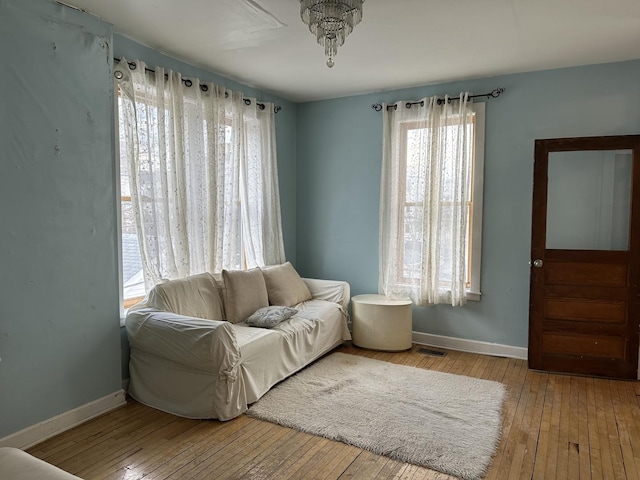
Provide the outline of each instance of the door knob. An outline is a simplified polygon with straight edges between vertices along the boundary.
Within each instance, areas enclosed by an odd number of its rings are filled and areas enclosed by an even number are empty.
[[[539,259],[537,259],[533,261],[533,266],[537,268],[541,268],[543,265],[543,260]]]

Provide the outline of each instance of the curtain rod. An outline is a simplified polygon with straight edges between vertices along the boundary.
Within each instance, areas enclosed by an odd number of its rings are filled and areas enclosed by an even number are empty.
[[[182,78],[181,79],[183,83],[186,87],[191,87],[193,84],[192,80],[188,79]],[[137,68],[137,64],[132,61],[128,61],[128,65],[131,70],[135,70]],[[264,110],[266,104],[256,101],[256,104],[260,110]],[[208,86],[205,84],[200,84],[200,89],[204,92],[208,92]],[[274,113],[278,113],[282,108],[280,105],[274,105]],[[251,100],[247,98],[243,98],[243,102],[247,105],[251,105]],[[145,71],[156,74],[155,70],[145,67]],[[114,63],[121,63],[121,58],[114,57]],[[228,98],[228,92],[225,92],[225,98]],[[165,74],[165,78],[168,78],[168,74]]]
[[[498,87],[490,92],[482,94],[472,95],[468,97],[469,99],[481,97],[492,98],[497,98],[506,90],[502,87]],[[417,102],[406,102],[405,106],[408,110],[413,105],[417,105],[424,106],[424,101]],[[372,109],[373,109],[377,112],[382,111],[383,105],[379,103],[371,104]],[[392,105],[387,105],[387,110],[392,109],[397,110],[397,104]],[[448,98],[448,102],[455,101],[459,100],[459,97]],[[438,99],[437,101],[438,105],[444,104],[445,100],[443,99]]]

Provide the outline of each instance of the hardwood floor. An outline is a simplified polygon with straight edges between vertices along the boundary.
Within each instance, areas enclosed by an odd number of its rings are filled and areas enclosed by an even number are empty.
[[[250,418],[244,415],[228,422],[189,420],[163,413],[130,400],[128,405],[48,440],[30,449],[30,453],[85,479],[273,479],[394,479],[429,480],[454,478],[441,473],[399,462],[353,447]],[[397,353],[372,352],[345,345],[339,351],[417,367],[499,381],[508,387],[508,395],[503,414],[503,434],[486,479],[638,479],[640,471],[640,383],[551,374],[527,370],[527,361],[448,351],[445,357],[424,355],[416,344],[409,352]]]

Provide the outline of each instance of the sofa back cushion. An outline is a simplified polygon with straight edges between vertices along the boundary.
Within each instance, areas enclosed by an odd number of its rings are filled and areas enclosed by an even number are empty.
[[[241,322],[259,309],[269,305],[269,301],[266,287],[262,272],[259,268],[245,270],[223,270],[222,275],[224,283],[224,300],[226,316],[227,320],[233,323]]]
[[[312,295],[309,289],[289,261],[280,265],[264,267],[262,270],[268,293],[269,301],[271,305],[292,306],[311,299]]]
[[[216,281],[210,273],[203,273],[184,278],[165,282],[157,285],[149,292],[147,304],[152,307],[182,315],[213,320],[224,320],[224,312]]]

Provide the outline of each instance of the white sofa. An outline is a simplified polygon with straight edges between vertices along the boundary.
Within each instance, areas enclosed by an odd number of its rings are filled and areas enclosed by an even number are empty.
[[[0,479],[6,480],[81,480],[80,478],[64,471],[19,449],[10,447],[0,447]]]
[[[126,325],[131,349],[129,394],[140,402],[167,412],[189,418],[214,418],[228,420],[240,415],[274,385],[351,338],[347,325],[347,310],[350,297],[350,288],[347,282],[300,278],[289,263],[278,266],[241,272],[223,272],[223,279],[207,273],[156,285],[141,304],[132,307],[126,317]],[[298,314],[272,328],[251,327],[243,319],[266,302],[260,279],[267,288],[268,303],[283,305],[294,300]]]

